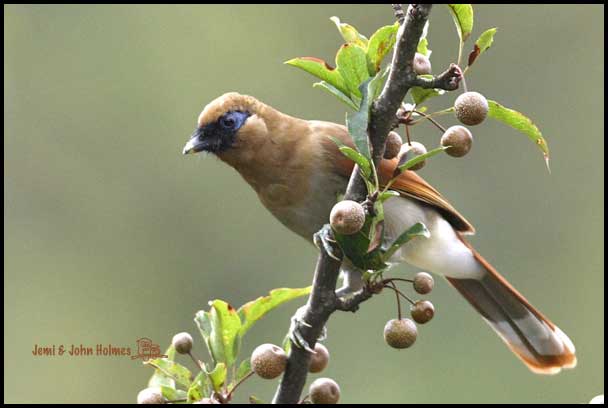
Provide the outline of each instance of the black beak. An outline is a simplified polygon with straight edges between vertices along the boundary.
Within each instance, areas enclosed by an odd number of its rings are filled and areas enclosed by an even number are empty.
[[[201,128],[197,128],[192,135],[184,147],[182,152],[184,155],[194,153],[200,152],[200,151],[204,150],[205,145],[203,135],[203,131]]]

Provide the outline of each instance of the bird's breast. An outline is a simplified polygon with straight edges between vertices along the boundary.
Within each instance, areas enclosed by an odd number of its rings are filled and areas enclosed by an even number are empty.
[[[308,240],[312,240],[314,234],[325,224],[329,222],[329,215],[333,206],[337,200],[337,195],[345,190],[348,180],[340,175],[330,174],[321,174],[296,182],[287,181],[280,183],[272,183],[258,189],[258,194],[262,203],[279,221],[292,231]]]

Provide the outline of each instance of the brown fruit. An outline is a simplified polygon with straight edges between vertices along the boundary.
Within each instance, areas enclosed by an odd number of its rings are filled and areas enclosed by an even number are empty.
[[[333,380],[329,378],[319,378],[314,381],[310,386],[309,391],[310,397],[313,404],[337,404],[340,397],[340,389],[337,383]]]
[[[392,319],[387,322],[384,328],[384,338],[386,343],[391,347],[399,349],[407,348],[413,345],[417,337],[417,328],[414,322],[409,319],[404,318],[400,319]]]
[[[429,301],[426,300],[422,301],[418,301],[413,305],[411,305],[410,309],[412,317],[417,323],[423,324],[431,320],[434,316],[434,305]]]
[[[398,155],[402,145],[402,140],[399,134],[393,131],[388,134],[385,147],[384,158],[390,160],[394,158]]]
[[[414,141],[410,143],[412,144],[404,143],[399,153],[399,164],[403,164],[417,156],[427,153],[427,149],[423,144],[419,142]],[[426,163],[426,159],[408,169],[415,171],[420,169],[424,167]]]
[[[277,377],[283,373],[286,367],[287,361],[287,356],[283,349],[273,344],[262,344],[254,350],[251,356],[251,368],[257,375],[265,379],[272,379]]]
[[[322,371],[327,367],[330,357],[328,349],[321,343],[317,342],[314,349],[315,353],[311,357],[309,368],[309,373],[318,373]]]
[[[413,286],[415,291],[420,294],[427,294],[431,292],[434,286],[434,281],[433,277],[429,274],[425,272],[421,272],[416,274],[413,281]]]
[[[465,127],[457,125],[448,128],[442,136],[440,142],[443,147],[451,146],[446,151],[447,154],[453,157],[461,157],[467,154],[471,149],[473,140],[471,132]]]
[[[174,335],[172,340],[172,344],[176,351],[181,354],[186,354],[190,353],[193,344],[193,340],[190,334],[185,332]]]
[[[164,404],[166,401],[161,392],[159,388],[147,388],[140,391],[137,396],[137,404]]]
[[[356,233],[361,230],[365,222],[365,212],[362,206],[357,202],[349,200],[337,202],[332,209],[330,216],[330,223],[332,228],[337,232],[343,235],[351,235]]]
[[[427,74],[431,74],[431,64],[429,58],[422,54],[416,52],[413,62],[413,68],[416,74],[420,75]]]
[[[460,95],[456,100],[454,104],[455,114],[458,120],[465,125],[477,125],[484,121],[488,113],[489,108],[486,98],[478,92],[467,92]]]

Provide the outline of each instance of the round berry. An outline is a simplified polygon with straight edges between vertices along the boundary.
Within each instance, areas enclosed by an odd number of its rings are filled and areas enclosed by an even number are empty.
[[[385,148],[384,158],[389,160],[394,158],[398,155],[402,145],[402,140],[398,133],[391,131],[387,137]]]
[[[161,392],[159,388],[147,388],[142,390],[138,393],[137,400],[137,404],[164,404],[166,401]]]
[[[444,147],[448,147],[446,151],[447,154],[453,157],[461,157],[467,154],[471,150],[473,139],[471,133],[468,129],[462,126],[456,125],[447,129],[441,138],[440,144]]]
[[[413,68],[416,74],[420,75],[427,74],[431,74],[431,64],[429,58],[424,55],[420,53],[416,53],[413,62]]]
[[[187,354],[191,351],[193,343],[193,339],[190,334],[186,332],[182,332],[175,335],[172,339],[172,344],[176,351],[181,354]]]
[[[427,153],[427,149],[423,144],[419,142],[414,141],[410,143],[404,143],[399,153],[399,163],[402,164],[420,155]],[[424,167],[426,163],[426,160],[424,160],[409,168],[408,170],[416,171]]]
[[[415,291],[420,294],[427,294],[431,292],[434,286],[434,281],[433,277],[429,274],[425,272],[421,272],[416,274],[413,281],[413,286]]]
[[[336,203],[332,209],[330,216],[330,224],[333,229],[340,234],[345,235],[351,235],[356,233],[361,230],[365,222],[365,212],[361,204],[350,200],[346,200]]]
[[[405,318],[400,319],[392,319],[387,322],[384,328],[384,338],[386,343],[391,347],[399,349],[407,348],[413,345],[417,337],[417,328],[415,324],[412,320]]]
[[[460,95],[456,100],[454,104],[455,112],[457,119],[462,123],[466,125],[477,125],[484,121],[488,113],[489,108],[486,98],[478,92],[467,92]]]
[[[318,373],[322,371],[327,367],[330,357],[328,349],[322,344],[317,342],[314,349],[315,353],[311,357],[309,368],[309,373]]]
[[[265,379],[272,379],[277,377],[283,373],[286,367],[287,361],[287,356],[283,349],[273,344],[262,344],[254,350],[251,356],[251,368],[257,375]]]
[[[310,386],[309,391],[310,397],[313,404],[337,404],[340,397],[340,389],[337,383],[333,380],[329,378],[319,378],[314,381]]]
[[[416,322],[422,324],[426,323],[432,319],[434,315],[434,305],[429,301],[425,300],[423,301],[418,301],[413,305],[411,305],[410,309],[412,317]]]

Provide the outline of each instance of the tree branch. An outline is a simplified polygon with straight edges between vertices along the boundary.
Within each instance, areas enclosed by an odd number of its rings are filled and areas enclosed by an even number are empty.
[[[408,9],[403,21],[401,23],[400,7],[392,6],[401,24],[398,32],[389,75],[381,94],[371,107],[368,132],[372,148],[374,166],[378,166],[384,154],[386,138],[395,120],[396,113],[407,93],[412,86],[438,85],[449,82],[450,75],[445,73],[432,80],[420,80],[413,69],[413,61],[422,32],[431,10],[432,4],[411,4]],[[360,303],[370,298],[372,294],[366,287],[346,300],[338,299],[335,293],[341,262],[330,257],[321,245],[314,276],[312,291],[301,318],[305,324],[299,327],[303,339],[312,347],[320,336],[331,314],[337,310],[356,311]],[[294,404],[298,402],[306,381],[311,353],[292,343],[287,366],[276,393],[273,402]],[[361,202],[367,197],[367,189],[364,181],[359,174],[359,168],[355,166],[346,191],[345,199]]]

